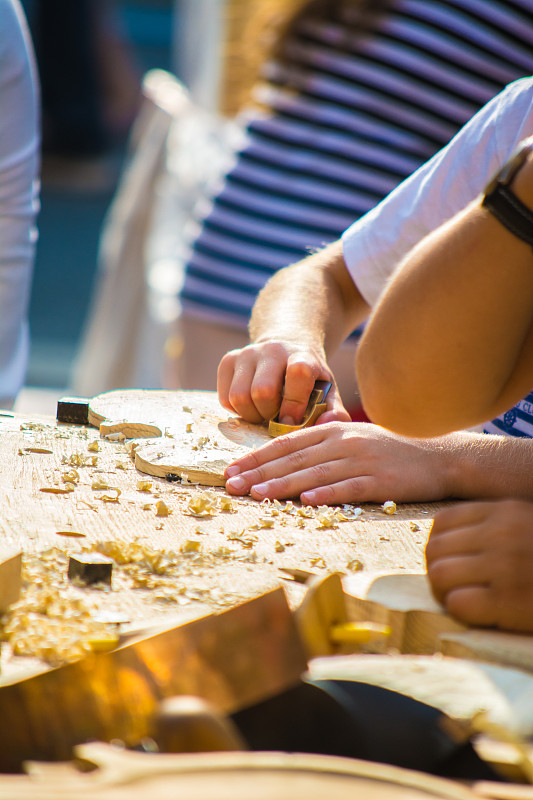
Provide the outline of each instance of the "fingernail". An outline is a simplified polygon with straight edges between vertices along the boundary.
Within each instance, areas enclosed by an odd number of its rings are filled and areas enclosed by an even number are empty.
[[[262,483],[255,485],[251,488],[255,493],[260,495],[262,496],[266,495],[266,494],[268,490],[268,483]]]
[[[232,465],[227,467],[225,473],[227,478],[230,478],[240,473],[240,468],[236,465]]]
[[[301,502],[304,504],[313,505],[315,504],[316,494],[314,491],[306,491],[308,492],[303,492],[300,497]]]
[[[292,426],[296,424],[293,418],[289,416],[284,416],[284,417],[280,419],[281,424],[290,425]]]
[[[230,478],[227,482],[227,485],[233,489],[237,491],[242,491],[245,487],[245,482],[243,478],[239,476]]]

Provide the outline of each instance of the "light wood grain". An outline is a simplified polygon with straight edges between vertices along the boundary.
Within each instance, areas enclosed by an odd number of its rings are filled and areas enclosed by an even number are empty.
[[[434,599],[426,573],[392,573],[366,571],[343,579],[343,583],[349,615],[354,619],[370,619],[376,622],[391,625],[392,635],[382,648],[394,648],[403,653],[430,654],[436,652],[494,662],[533,671],[533,636],[470,628],[458,622],[447,614]]]
[[[52,574],[56,589],[65,598],[74,597],[90,606],[92,615],[138,627],[156,618],[187,621],[192,616],[228,608],[283,585],[292,609],[300,603],[306,588],[280,571],[280,567],[297,568],[323,575],[333,572],[349,573],[353,570],[422,571],[424,562],[423,552],[436,504],[398,506],[397,513],[389,517],[376,505],[366,504],[360,517],[324,529],[315,517],[298,517],[299,504],[282,504],[276,516],[268,517],[267,508],[250,498],[232,499],[230,508],[223,512],[216,503],[230,499],[222,488],[210,489],[148,476],[137,470],[123,442],[100,438],[97,428],[58,424],[48,417],[17,415],[0,418],[0,536],[7,547],[22,550],[25,568],[40,569],[50,552],[56,553],[58,562]],[[65,577],[69,553],[109,551],[114,546],[125,557],[114,564],[111,591],[73,587]],[[8,658],[5,651],[2,666],[4,678],[44,666],[27,658]],[[125,558],[130,548],[140,548],[131,558],[163,558],[168,565],[157,573]],[[209,491],[216,501],[214,511],[197,514],[190,508]],[[73,469],[79,474],[72,491],[60,495],[42,489],[63,490],[65,475]],[[157,516],[157,504],[162,500],[170,512],[168,516]],[[182,405],[195,408],[193,392]],[[273,527],[262,527],[267,516]],[[23,602],[29,591],[25,584],[22,595]],[[117,502],[105,502],[106,497],[116,497]],[[108,485],[110,489],[92,487]]]
[[[171,629],[138,637],[106,653],[94,653],[65,666],[9,683],[4,678],[0,687],[0,703],[3,723],[0,729],[0,772],[17,771],[25,759],[34,758],[58,760],[71,758],[73,745],[89,740],[122,740],[126,745],[135,746],[151,733],[151,720],[161,699],[178,694],[198,696],[210,701],[217,709],[230,712],[253,704],[283,691],[298,682],[306,663],[293,618],[282,590],[278,589],[216,615],[208,615]]]
[[[21,577],[22,555],[20,549],[6,548],[0,548],[0,613],[4,612],[10,605],[18,600],[21,592]]]
[[[138,469],[150,475],[161,477],[172,475],[183,477],[194,483],[212,486],[224,486],[224,469],[238,457],[263,444],[271,439],[265,425],[253,425],[237,417],[229,415],[220,405],[215,394],[211,392],[175,392],[151,390],[128,390],[105,393],[90,400],[89,421],[104,435],[121,432],[133,440],[135,464]]]
[[[154,755],[119,752],[99,742],[77,748],[77,756],[100,766],[95,772],[81,775],[73,770],[44,770],[39,774],[32,770],[33,778],[21,777],[0,778],[0,800],[31,800],[72,800],[96,795],[102,800],[122,800],[157,796],[159,800],[197,800],[248,800],[253,797],[263,800],[323,800],[324,796],[334,800],[356,797],[364,800],[474,800],[475,796],[466,786],[429,775],[386,765],[335,757],[281,753],[221,753],[185,755]]]

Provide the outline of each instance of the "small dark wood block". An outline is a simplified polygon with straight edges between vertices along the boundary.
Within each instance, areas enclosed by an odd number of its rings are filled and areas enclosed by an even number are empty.
[[[64,397],[58,400],[56,418],[59,423],[68,423],[72,424],[85,425],[89,424],[89,402],[88,398]]]
[[[87,585],[100,582],[104,583],[111,584],[113,561],[98,553],[80,554],[69,556],[68,571],[68,576],[70,580],[76,579]]]

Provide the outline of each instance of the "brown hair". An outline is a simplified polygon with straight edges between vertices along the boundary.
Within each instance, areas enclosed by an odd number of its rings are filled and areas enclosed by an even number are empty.
[[[364,31],[368,26],[370,19],[383,12],[388,0],[226,0],[226,26],[228,33],[225,50],[223,109],[228,113],[234,113],[248,97],[250,89],[258,76],[262,65],[266,59],[273,57],[282,61],[291,60],[286,47],[292,33],[303,18],[322,20],[338,20],[342,11],[347,11],[348,35],[352,35],[354,31]]]

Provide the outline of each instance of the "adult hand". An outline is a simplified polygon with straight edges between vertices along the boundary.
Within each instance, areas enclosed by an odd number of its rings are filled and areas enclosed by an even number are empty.
[[[464,503],[441,511],[435,517],[426,550],[426,556],[428,575],[434,594],[450,614],[466,624],[481,626],[495,626],[502,629],[533,632],[533,503],[521,500],[500,500],[489,502]]]
[[[403,502],[419,502],[440,499],[451,494],[446,482],[447,475],[445,449],[440,440],[417,440],[400,437],[372,424],[334,422],[297,431],[277,438],[236,461],[226,469],[226,491],[237,495],[251,494],[256,500],[300,497],[301,502],[311,505],[394,501]]]
[[[222,358],[218,371],[218,392],[221,405],[250,422],[258,423],[272,418],[279,413],[279,420],[286,424],[297,424],[301,422],[316,380],[327,380],[333,383],[326,400],[328,409],[320,418],[320,423],[336,420],[348,421],[350,417],[343,405],[324,355],[291,342],[268,341],[249,345],[241,349],[231,351]]]

